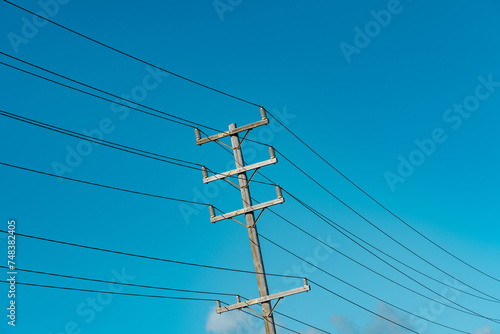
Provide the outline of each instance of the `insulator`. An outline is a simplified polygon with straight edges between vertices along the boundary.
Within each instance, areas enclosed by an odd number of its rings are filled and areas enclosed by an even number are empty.
[[[271,146],[269,146],[269,150],[270,158],[274,158],[276,157],[274,148]]]
[[[266,110],[262,107],[261,106],[260,111],[262,119],[262,120],[266,120],[267,119]]]

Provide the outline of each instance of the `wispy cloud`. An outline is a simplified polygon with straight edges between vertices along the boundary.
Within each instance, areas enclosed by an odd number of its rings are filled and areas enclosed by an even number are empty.
[[[207,333],[218,334],[245,334],[264,333],[262,320],[254,318],[242,312],[236,311],[226,312],[219,315],[215,313],[215,308],[212,308],[208,314],[205,328]]]
[[[489,325],[482,328],[478,329],[473,332],[473,334],[496,334],[499,332],[494,332]]]
[[[349,321],[347,317],[343,316],[333,315],[330,320],[332,321],[334,325],[336,330],[340,333],[349,334],[353,334],[358,333],[358,332],[355,325]]]
[[[373,316],[369,322],[364,327],[354,324],[349,318],[344,316],[334,315],[330,319],[339,334],[399,334],[408,333],[408,331],[388,321],[377,316]],[[397,323],[409,328],[412,328],[407,319],[399,314],[393,309],[383,303],[378,303],[376,310],[377,313]]]

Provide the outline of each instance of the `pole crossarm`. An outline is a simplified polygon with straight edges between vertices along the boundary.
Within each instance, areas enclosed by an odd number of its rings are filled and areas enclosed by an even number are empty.
[[[211,216],[210,220],[213,224],[219,221],[227,219],[231,219],[233,217],[251,212],[261,209],[267,208],[267,207],[279,204],[281,204],[284,202],[284,198],[280,196],[280,198],[262,203],[250,206],[242,209],[227,213],[217,216]]]
[[[260,162],[249,165],[242,167],[229,171],[222,173],[203,178],[203,183],[208,183],[214,181],[223,179],[228,177],[259,168],[277,163],[277,159],[278,158],[274,157],[273,158]]]
[[[310,285],[306,284],[302,287],[301,287],[283,292],[270,295],[242,302],[237,303],[229,306],[219,307],[216,309],[216,313],[219,314],[229,311],[237,309],[245,308],[253,305],[277,299],[280,299],[284,297],[300,293],[310,291]]]
[[[201,145],[209,142],[219,140],[219,139],[243,132],[263,125],[267,125],[270,121],[266,118],[259,121],[243,126],[236,128],[233,130],[226,131],[221,133],[203,138],[198,138],[196,139],[196,143],[197,145]]]

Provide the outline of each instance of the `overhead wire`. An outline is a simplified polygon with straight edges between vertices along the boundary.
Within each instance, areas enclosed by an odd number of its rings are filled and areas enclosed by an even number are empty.
[[[118,99],[144,108],[149,110],[154,111],[177,120],[187,123],[181,125],[186,125],[193,128],[196,127],[201,127],[215,131],[219,131],[213,128],[172,114],[140,103],[136,101],[128,99],[122,96],[117,95],[91,85],[82,82],[71,78],[40,66],[0,51],[0,55],[5,56],[25,64],[56,76],[85,87]],[[11,67],[18,70],[20,70],[16,67]],[[26,72],[24,73],[33,74],[30,72]]]
[[[342,279],[328,271],[323,269],[309,261],[271,240],[263,235],[259,233],[259,236],[268,242],[281,249],[291,255],[297,258],[303,262],[317,269],[331,277],[356,290],[377,300],[381,301],[386,304],[403,312],[415,317],[429,322],[439,326],[445,328],[458,332],[467,334],[470,333],[438,322],[420,315],[406,310],[398,306],[372,294]],[[480,317],[490,320],[494,320],[482,316]],[[400,323],[399,326],[404,327]]]
[[[200,167],[192,167],[194,166],[203,166],[200,164],[180,159],[158,154],[116,143],[102,139],[79,133],[59,127],[38,121],[12,113],[0,109],[0,116],[6,117],[39,127],[52,131],[91,142],[108,147],[145,157],[156,160],[175,165],[200,171]]]
[[[356,210],[329,190],[319,182],[277,150],[274,150],[283,157],[290,163],[293,165],[319,186],[329,193],[333,197],[343,205],[381,233],[401,247],[422,261],[444,274],[454,279],[477,292],[494,299],[499,300],[467,283],[439,267],[402,243],[385,231],[379,227],[374,223]]]
[[[258,106],[258,105],[223,92],[215,89],[211,87],[204,85],[182,76],[176,74],[160,68],[162,70],[173,75],[212,90],[248,103]],[[144,62],[144,61],[114,48],[108,46],[95,40],[81,34],[73,30],[69,29],[50,20],[48,21],[57,25],[63,28],[104,46],[137,60]],[[271,116],[275,119],[306,146],[319,156],[322,157],[320,155],[293,133],[273,115],[270,113]],[[8,1],[4,0],[4,1],[21,9],[31,13],[45,19],[47,19],[43,17],[38,15]],[[340,174],[357,187],[372,199],[375,200],[342,174]],[[380,205],[387,210],[397,218],[403,221],[398,217],[396,216],[386,208],[376,201],[376,203]],[[484,274],[484,272],[480,271],[476,268],[461,260],[464,263]],[[495,278],[486,274],[488,276],[494,279],[499,280]],[[146,63],[149,65],[156,67],[152,64]],[[451,255],[458,259],[453,254],[449,253]],[[329,164],[324,158],[323,160]],[[334,169],[336,168],[330,165]]]
[[[52,131],[98,144],[107,147],[130,153],[163,162],[198,171],[200,171],[200,167],[205,167],[204,165],[197,163],[147,151],[120,144],[102,139],[79,133],[66,129],[45,123],[0,109],[0,116],[6,117],[39,127]],[[271,183],[255,180],[255,182],[261,184],[272,185]],[[216,174],[220,174],[208,168],[207,171]],[[231,175],[230,178],[238,178],[234,175]]]
[[[53,177],[59,178],[76,182],[84,184],[91,185],[104,188],[109,189],[140,195],[167,200],[180,202],[210,206],[210,204],[188,200],[158,195],[137,191],[116,187],[78,179],[68,177],[46,172],[41,171],[19,166],[7,163],[0,162],[0,166],[1,165],[21,170]]]
[[[439,295],[443,298],[447,299],[446,298],[421,283],[391,264],[386,261],[356,241],[348,235],[343,230],[347,230],[339,225],[329,218],[319,212],[292,194],[284,190],[285,192],[318,217],[340,233],[363,249],[377,258],[381,261],[385,263],[389,266],[423,287],[432,292]],[[499,301],[499,299],[485,292],[471,286],[452,276],[450,276],[457,281],[469,287],[475,291],[480,293],[492,299],[492,300]],[[382,251],[374,246],[363,240],[362,241],[367,244],[381,252]],[[347,232],[350,234],[355,236],[352,232]],[[357,239],[362,239],[356,236],[356,240]],[[452,303],[456,304],[453,300]]]
[[[314,281],[310,280],[308,281],[313,284],[327,292],[354,305],[368,312],[397,326],[405,329],[413,333],[419,334],[418,332],[408,327],[398,323],[395,321],[387,317],[369,309],[349,299],[344,297],[330,289]]]
[[[314,210],[305,206],[314,213],[329,225],[343,235],[363,249],[384,263],[398,272],[411,280],[421,286],[425,289],[437,295],[443,299],[457,306],[462,308],[467,311],[458,310],[465,313],[471,313],[480,317],[496,322],[500,323],[500,320],[484,316],[464,306],[432,289],[391,264],[374,253],[349,236],[337,227],[338,224],[326,218],[319,214],[314,212]],[[494,298],[494,297],[488,295],[489,297]],[[447,305],[448,308],[452,306]]]
[[[416,317],[436,324],[443,327],[457,331],[457,332],[468,333],[464,331],[445,325],[438,323],[434,321],[408,311],[404,309],[377,297],[358,287],[357,287],[350,283],[313,264],[281,246],[259,233],[258,235],[266,240],[271,243],[303,261],[308,264],[316,268],[332,277],[353,288],[371,297],[382,301],[389,305],[394,307],[404,312]],[[491,321],[500,323],[500,320],[491,318],[484,316],[465,307],[457,303],[454,304],[465,309],[465,311],[453,306],[448,305],[438,300],[433,299],[418,292],[412,289],[406,287],[388,278],[388,280],[401,286],[419,295],[444,306],[469,315],[478,317],[486,319]],[[430,290],[448,301],[453,303],[453,301],[437,293],[432,290]],[[385,278],[385,276],[378,273],[378,274]],[[387,319],[383,315],[382,318]],[[272,212],[274,210],[268,209]],[[356,263],[360,264],[359,262],[355,261]],[[280,215],[276,214],[282,218]],[[350,257],[347,258],[351,259]]]
[[[130,54],[113,47],[105,43],[99,41],[84,34],[78,32],[54,21],[44,16],[38,14],[25,8],[11,2],[7,0],[2,0],[5,2],[19,9],[29,13],[41,19],[51,23],[61,28],[86,39],[118,53],[140,62],[144,64],[155,68],[181,79],[210,90],[226,96],[240,101],[248,104],[260,107],[260,105],[214,88],[173,72],[139,58]]]
[[[395,281],[384,275],[372,269],[349,256],[324,243],[314,236],[282,216],[278,214],[270,208],[269,211],[304,233],[332,249],[352,261],[361,266],[382,277],[392,283],[420,296],[447,307],[463,313],[484,318],[491,321],[500,323],[500,320],[487,317],[464,306],[441,294],[440,294],[392,265],[375,254],[364,247],[335,227],[340,225],[333,222],[334,225],[329,224],[346,237],[387,265],[424,288],[453,304],[461,308],[459,308],[449,305],[441,301],[434,299]],[[301,201],[287,191],[282,189],[296,200]],[[220,211],[224,217],[224,211],[218,209],[216,210]],[[272,182],[269,178],[263,176],[267,179]],[[488,300],[494,302],[496,300]],[[473,296],[480,297],[480,296],[473,295]],[[250,203],[246,202],[249,206]],[[356,238],[360,239],[357,235]],[[374,247],[371,243],[370,246]],[[251,199],[255,201],[252,197]],[[366,243],[368,242],[362,240]]]
[[[123,255],[171,263],[185,265],[210,269],[227,271],[248,274],[263,274],[258,272],[224,267],[220,267],[167,259],[147,256],[111,250],[77,244],[22,234],[16,232],[16,235],[29,238],[88,249]],[[196,290],[178,289],[126,283],[117,282],[113,282],[113,284],[153,289],[167,290],[169,291],[182,292],[231,296],[235,296],[235,294],[231,294],[220,292],[209,292]],[[16,268],[16,271],[20,271],[66,278],[105,283],[109,281],[58,274],[44,272],[19,268]],[[190,298],[182,297],[173,297],[118,293],[122,295],[164,298],[170,299],[189,300],[216,301],[219,299]],[[103,292],[94,290],[69,288],[17,282],[16,280],[16,284],[70,290],[89,292]],[[304,279],[302,277],[269,273],[264,273],[265,276]],[[318,328],[290,316],[281,313],[279,314],[315,329]],[[295,332],[277,323],[276,326]],[[9,233],[8,231],[0,230],[0,233]],[[4,266],[0,266],[0,268],[8,269]],[[230,305],[222,301],[221,301],[224,305]],[[8,282],[6,281],[0,281],[1,282]]]
[[[15,235],[31,239],[70,246],[102,252],[133,257],[144,259],[175,264],[217,270],[240,273],[256,275],[254,274],[259,274],[271,277],[279,277],[299,279],[303,279],[305,277],[301,277],[292,275],[287,275],[272,273],[261,273],[249,270],[238,269],[218,266],[208,265],[191,262],[175,260],[131,253],[127,252],[119,251],[96,247],[63,241],[20,233],[16,232]],[[9,233],[8,231],[0,229],[0,233]]]
[[[91,278],[52,273],[41,271],[18,268],[14,269],[17,271],[37,274],[79,280],[101,283],[111,283],[114,285],[118,285],[134,287],[150,289],[171,291],[175,292],[179,292],[197,294],[215,295],[222,296],[237,296],[237,294],[234,294],[222,292],[203,291],[197,290],[193,290],[174,288],[156,286],[119,282],[111,282],[109,281]],[[304,322],[295,318],[279,312],[275,311],[275,313],[292,320],[307,326],[314,329],[319,330],[325,333],[329,333],[314,326]],[[0,268],[5,269],[10,269],[6,266],[0,266]],[[247,298],[241,297],[245,300]]]
[[[372,196],[328,161],[284,124],[275,116],[273,114],[266,110],[267,113],[290,133],[294,137],[337,173],[384,210],[427,241],[445,253],[468,267],[485,276],[500,283],[500,279],[489,274],[457,256],[440,245],[428,237],[418,230]],[[305,172],[287,158],[281,153],[279,154],[283,157],[298,169],[305,175],[308,176]],[[327,189],[321,187],[325,190]]]
[[[268,183],[256,181],[256,182],[272,185],[272,183]],[[196,169],[198,168],[194,168],[189,166],[184,166],[190,168]],[[10,114],[11,117],[13,114],[8,113],[6,114]],[[482,297],[479,296],[473,295],[480,298]],[[396,259],[397,261],[401,263],[402,262]],[[427,275],[425,274],[422,275],[426,275],[428,277],[430,277],[430,276]],[[90,139],[92,141],[93,141],[91,137]],[[115,144],[114,143],[112,144],[117,145],[119,144]],[[435,279],[431,277],[434,281]],[[202,204],[200,203],[195,203],[198,204]],[[77,135],[79,134],[74,133]],[[33,124],[35,123],[30,123]],[[67,131],[69,130],[64,130]],[[63,133],[65,132],[60,132]],[[133,153],[135,152],[130,152]],[[196,164],[199,165],[201,164]],[[15,115],[17,116],[19,115]],[[19,116],[21,118],[23,118],[21,117]],[[21,120],[23,119],[21,119],[19,119]],[[37,125],[36,123],[35,125]],[[60,127],[59,129],[61,129]],[[79,138],[81,138],[80,136]],[[108,146],[107,144],[106,146]],[[485,299],[484,297],[483,299]],[[489,300],[488,298],[487,300]]]
[[[279,214],[275,210],[269,209],[269,211],[290,225],[307,235],[321,244],[351,261],[359,265],[390,282],[403,288],[413,293],[437,303],[440,304],[447,305],[444,303],[427,296],[396,281],[377,271],[335,248],[325,242],[303,228],[294,223],[290,220]],[[337,227],[353,237],[395,261],[406,266],[408,268],[436,282],[461,293],[467,294],[474,297],[491,302],[498,303],[500,302],[495,299],[491,299],[480,296],[458,288],[450,284],[441,281],[416,269],[400,260],[399,260],[376,247],[344,228],[340,225],[336,224]],[[284,193],[288,191],[283,189]]]
[[[496,303],[498,303],[500,300],[490,295],[480,291],[478,291],[491,298],[486,298],[458,288],[437,279],[422,272],[386,253],[341,226],[330,220],[336,226],[366,244],[401,264],[422,275],[433,280],[438,283],[453,289],[480,299]],[[445,303],[422,294],[399,283],[359,262],[343,253],[327,245],[330,248],[352,261],[358,264],[389,281],[420,296],[461,312],[471,313],[446,304]],[[278,214],[274,210],[270,209],[268,210],[292,226],[321,243],[326,244],[319,239],[315,237],[289,220]],[[400,273],[428,289],[430,289],[416,280],[371,252],[368,252]],[[264,184],[274,185],[278,185],[262,173],[258,171],[256,172],[270,182]],[[296,197],[284,189],[282,187],[282,190],[290,195],[302,205],[308,208],[305,204]],[[221,147],[229,153],[231,153],[227,147],[221,145],[217,142]],[[442,296],[433,290],[429,290],[432,292],[442,297]],[[216,209],[223,213],[225,213],[222,210]],[[259,202],[253,198],[251,199],[259,203]],[[365,250],[367,249],[358,244],[361,247]],[[267,144],[260,143],[260,144],[268,146]],[[350,237],[349,240],[354,241]],[[463,306],[457,304],[458,306],[463,307]]]
[[[450,300],[449,301],[466,310],[465,311],[459,308],[452,306],[448,305],[445,303],[427,296],[417,291],[397,282],[384,275],[357,261],[345,254],[327,245],[335,251],[352,261],[389,281],[390,282],[399,286],[413,293],[449,308],[453,309],[457,311],[472,315],[475,315],[489,319],[461,305]],[[421,286],[443,298],[448,299],[435,291],[429,288],[395,267],[391,265],[382,259],[371,253],[375,256],[388,265],[413,281],[417,283]],[[277,213],[274,210],[270,209],[268,210],[280,218],[284,220],[291,225],[318,241],[320,240]],[[271,184],[275,184],[274,182],[261,173],[258,173],[268,180]],[[220,211],[224,217],[224,211],[218,209],[216,210]],[[230,152],[228,148],[222,146],[226,151]],[[285,190],[286,192],[297,200],[296,198]],[[258,203],[260,203],[253,198],[250,198]],[[236,185],[230,184],[237,188],[239,188]],[[252,204],[247,202],[247,206]],[[475,296],[477,295],[472,294],[471,295]],[[490,301],[495,301],[491,300],[487,299]],[[245,203],[246,201],[243,199]],[[482,298],[478,296],[476,297]]]
[[[242,309],[240,311],[248,315],[261,320],[269,322],[271,321],[266,318],[264,318],[253,313],[251,313]],[[275,322],[275,326],[279,327],[294,333],[301,334],[301,333],[284,326]],[[226,306],[228,306],[231,304],[221,301],[221,305],[222,304]]]
[[[17,271],[30,273],[43,275],[55,277],[66,278],[78,280],[94,282],[101,283],[111,283],[117,285],[144,288],[149,289],[164,290],[168,291],[189,293],[198,294],[202,294],[224,296],[236,296],[236,294],[233,294],[221,292],[214,292],[195,290],[191,290],[175,288],[163,287],[156,286],[135,284],[131,283],[117,282],[112,282],[104,280],[97,279],[85,277],[67,275],[34,270],[25,269],[17,267],[15,269],[17,273]],[[9,267],[5,266],[0,266],[0,268],[9,269]]]
[[[150,66],[170,74],[181,79],[223,95],[257,107],[262,107],[262,105],[247,100],[225,92],[210,86],[206,85],[153,64],[131,54],[120,50],[74,30],[69,28],[50,19],[27,9],[12,2],[7,0],[2,0],[5,2],[21,10],[31,14],[55,25],[61,28],[113,51]],[[500,279],[497,278],[491,275],[463,260],[435,242],[416,229],[370,195],[358,185],[330,163],[326,159],[303,140],[271,113],[268,110],[267,113],[288,131],[292,135],[330,167],[355,187],[381,207],[416,233],[435,246],[446,253],[470,268],[496,281],[500,282]]]
[[[55,289],[69,291],[85,292],[105,294],[116,295],[128,296],[148,298],[165,299],[174,300],[197,301],[203,301],[216,302],[219,300],[213,299],[203,298],[183,297],[156,295],[139,294],[120,292],[104,290],[97,290],[77,288],[48,285],[31,283],[21,282],[16,281],[17,286],[18,285],[30,286],[34,287]],[[301,334],[298,332],[281,325],[277,324],[275,325],[291,332]],[[0,283],[5,283],[10,284],[10,282],[1,280]],[[242,311],[250,315],[253,315],[244,311]],[[260,319],[257,315],[256,317]]]
[[[43,76],[20,68],[0,61],[0,65],[2,65],[19,71],[39,78],[56,84],[87,95],[106,101],[111,103],[129,108],[151,116],[166,120],[174,123],[193,128],[193,125],[184,123],[180,121],[161,115],[166,113],[159,111],[154,110],[160,114],[157,114],[135,107],[95,94],[57,81]]]
[[[180,300],[203,301],[208,301],[215,302],[218,300],[214,299],[203,298],[185,297],[168,296],[154,295],[140,294],[128,293],[112,291],[102,291],[89,289],[75,288],[56,286],[39,284],[22,282],[16,281],[15,284],[18,285],[22,285],[38,287],[57,289],[76,291],[85,292],[99,293],[108,294],[129,296],[144,297],[154,298],[169,299]],[[10,282],[2,280],[1,283],[10,283]]]

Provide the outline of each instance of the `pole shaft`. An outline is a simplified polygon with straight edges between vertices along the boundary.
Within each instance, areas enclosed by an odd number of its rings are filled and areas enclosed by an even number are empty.
[[[257,279],[260,297],[268,296],[269,294],[266,275],[258,273],[265,273],[259,240],[255,223],[255,219],[253,211],[245,214],[254,264],[257,275]],[[276,332],[273,315],[271,313],[271,304],[269,301],[262,303],[262,307],[266,332],[268,334],[276,334]],[[238,176],[244,208],[252,206],[252,202],[248,185],[248,179],[245,171]],[[236,165],[236,169],[244,166],[244,162],[238,133],[233,135],[231,135],[231,141]],[[229,130],[233,130],[236,128],[236,124],[234,123],[229,126]]]

